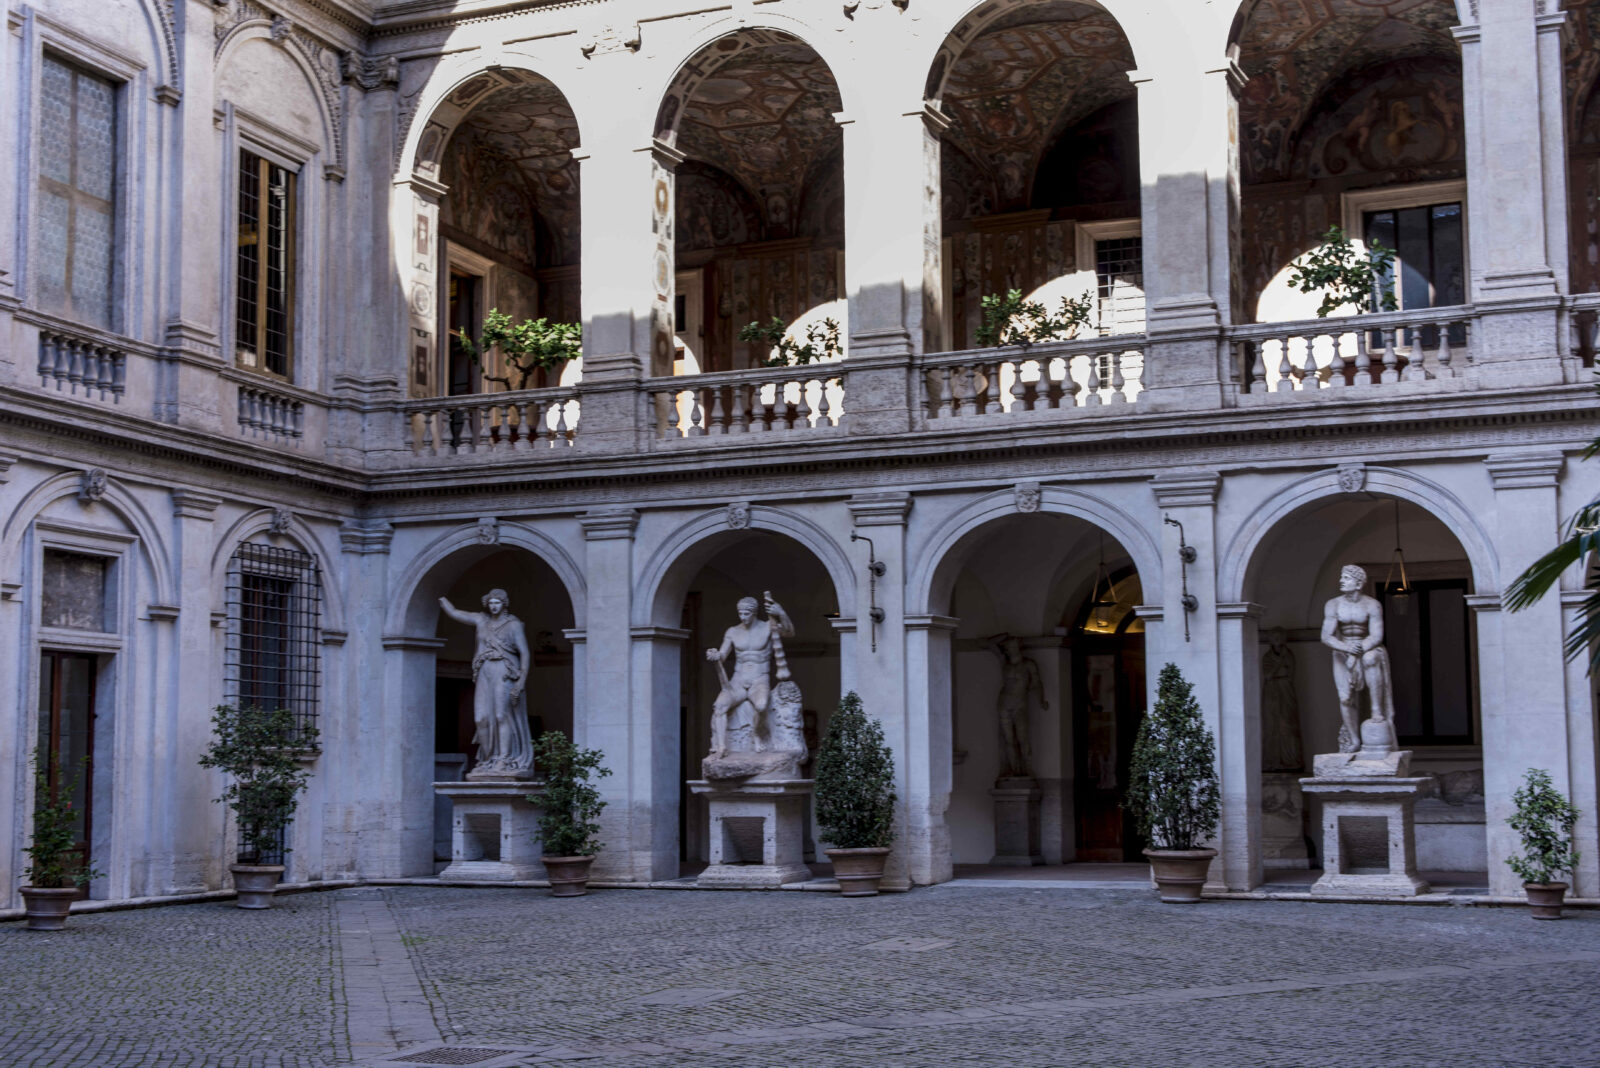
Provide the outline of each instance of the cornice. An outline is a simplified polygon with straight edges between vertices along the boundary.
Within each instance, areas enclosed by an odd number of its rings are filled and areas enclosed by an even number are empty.
[[[578,517],[586,540],[606,540],[631,539],[636,529],[640,513],[634,508],[611,508],[586,513]]]
[[[1221,475],[1215,471],[1188,473],[1172,473],[1157,475],[1150,482],[1160,507],[1211,506],[1215,504],[1221,485]]]
[[[852,495],[847,503],[856,526],[904,526],[912,506],[912,498],[909,492],[899,491],[877,491]]]
[[[1506,453],[1492,454],[1484,460],[1495,490],[1530,488],[1555,488],[1566,457],[1560,451],[1539,451],[1510,454]]]

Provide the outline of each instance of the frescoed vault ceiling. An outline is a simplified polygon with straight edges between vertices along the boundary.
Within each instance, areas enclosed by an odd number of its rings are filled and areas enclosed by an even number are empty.
[[[564,96],[551,83],[540,79],[497,89],[478,102],[456,128],[445,150],[445,182],[452,185],[450,198],[472,199],[481,195],[460,187],[464,178],[492,171],[494,161],[509,163],[522,175],[533,203],[556,247],[540,251],[540,265],[577,262],[579,227],[578,166],[570,151],[579,145],[576,119]]]
[[[1600,77],[1600,0],[1567,3],[1569,33],[1564,35],[1565,79],[1568,97],[1567,115],[1573,127],[1569,133],[1569,144],[1600,147],[1600,92],[1596,92]]]
[[[675,130],[676,148],[690,158],[731,176],[760,208],[768,237],[779,238],[795,234],[807,181],[818,179],[818,164],[837,156],[842,147],[842,133],[833,116],[843,109],[837,83],[826,65],[809,46],[770,31],[759,41],[728,39],[715,44],[692,64],[681,96],[670,97],[671,111],[662,114]]]
[[[1439,59],[1459,65],[1459,48],[1450,31],[1458,22],[1453,0],[1259,0],[1247,13],[1239,36],[1240,64],[1249,78],[1240,97],[1242,170],[1245,182],[1273,181],[1302,176],[1293,171],[1302,128],[1313,114],[1326,107],[1322,96],[1352,73],[1394,60]],[[1394,125],[1405,127],[1407,116],[1397,115]],[[1441,115],[1453,109],[1440,106]]]
[[[961,180],[962,192],[946,191],[946,201],[961,215],[992,201],[995,210],[1010,211],[1028,207],[1038,163],[1062,132],[1109,104],[1136,94],[1126,75],[1136,65],[1128,41],[1111,15],[1085,4],[1056,0],[1019,7],[1000,16],[981,30],[962,51],[939,60],[949,66],[941,88],[932,85],[952,123],[945,135],[947,149],[943,156]],[[971,172],[975,167],[987,180],[979,181]]]

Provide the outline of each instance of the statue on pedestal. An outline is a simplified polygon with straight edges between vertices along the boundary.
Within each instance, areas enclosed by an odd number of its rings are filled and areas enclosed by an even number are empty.
[[[466,776],[470,780],[531,779],[533,775],[533,747],[524,697],[531,657],[522,622],[509,612],[509,600],[504,589],[493,589],[481,599],[485,612],[460,611],[446,598],[439,598],[440,608],[453,620],[476,628],[476,645],[473,662],[476,767]]]
[[[999,779],[1032,778],[1028,701],[1031,695],[1037,695],[1042,710],[1049,710],[1039,670],[1035,662],[1022,654],[1020,639],[1007,633],[990,638],[990,644],[1001,660],[1001,686],[996,705],[1000,744],[1000,764]]]
[[[1363,568],[1351,564],[1340,570],[1340,595],[1327,601],[1320,641],[1334,651],[1333,670],[1342,721],[1339,737],[1340,753],[1368,752],[1385,755],[1395,749],[1393,693],[1388,658],[1383,644],[1384,622],[1382,605],[1374,598],[1362,593],[1367,577]],[[1364,702],[1370,710],[1370,718],[1363,724],[1360,709]]]
[[[742,598],[736,606],[740,622],[726,629],[721,646],[707,649],[706,658],[716,665],[721,686],[712,710],[710,753],[703,762],[702,771],[707,779],[741,778],[756,775],[797,778],[800,764],[808,757],[803,731],[802,695],[799,686],[792,680],[781,639],[795,635],[794,627],[786,613],[767,590],[760,606],[753,596]],[[735,659],[731,677],[723,663],[731,652]],[[767,619],[757,618],[758,608],[764,608]],[[776,685],[771,676],[776,665]]]
[[[1298,773],[1304,769],[1304,758],[1297,696],[1294,683],[1296,656],[1287,643],[1287,632],[1280,628],[1274,628],[1266,633],[1268,648],[1261,656],[1261,713],[1263,736],[1263,772],[1293,771]]]

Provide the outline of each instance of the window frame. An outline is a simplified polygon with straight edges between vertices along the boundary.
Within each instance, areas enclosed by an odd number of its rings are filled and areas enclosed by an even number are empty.
[[[1453,202],[1461,203],[1463,293],[1464,303],[1471,304],[1473,300],[1471,261],[1470,209],[1467,180],[1463,178],[1388,186],[1342,193],[1340,199],[1341,225],[1357,250],[1365,254],[1365,218],[1368,213],[1383,211],[1397,211]]]
[[[1097,245],[1102,241],[1138,238],[1142,241],[1142,219],[1137,217],[1099,221],[1080,221],[1075,224],[1075,250],[1078,280],[1094,298],[1097,320],[1099,311],[1099,283]],[[1148,288],[1142,286],[1141,291],[1146,298],[1145,313],[1136,330],[1127,330],[1124,334],[1144,333],[1148,328]],[[1097,321],[1091,326],[1100,337],[1118,336],[1116,331],[1105,327]],[[1141,278],[1144,278],[1144,259],[1141,251]]]

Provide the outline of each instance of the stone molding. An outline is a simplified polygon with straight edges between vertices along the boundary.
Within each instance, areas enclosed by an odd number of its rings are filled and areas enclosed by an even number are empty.
[[[1014,488],[1016,506],[1018,513],[1036,513],[1040,511],[1042,500],[1042,488],[1038,482],[1024,482],[1017,484]]]
[[[935,614],[925,614],[923,615],[908,615],[903,618],[903,627],[909,631],[944,631],[953,633],[959,625],[959,618],[950,616]]]
[[[475,526],[477,541],[484,545],[500,545],[502,538],[500,526],[500,520],[496,517],[480,517],[476,522]]]
[[[5,484],[9,479],[9,471],[20,459],[18,455],[6,453],[7,454],[0,454],[0,485]]]
[[[151,603],[146,606],[146,618],[152,621],[170,622],[176,620],[180,614],[180,608],[175,605],[170,605]]]
[[[1150,479],[1150,485],[1155,494],[1158,506],[1164,508],[1194,506],[1213,507],[1216,503],[1222,480],[1220,473],[1214,472],[1168,474],[1158,475]]]
[[[1358,462],[1337,465],[1337,476],[1340,489],[1344,492],[1349,493],[1361,492],[1365,487],[1367,479],[1366,464]]]
[[[1564,464],[1565,456],[1558,452],[1539,452],[1510,455],[1491,455],[1484,462],[1489,471],[1492,484],[1496,491],[1528,488],[1554,488]]]
[[[393,56],[367,57],[352,51],[341,53],[341,74],[345,84],[354,85],[364,92],[397,89],[400,78],[399,60]]]
[[[857,619],[853,617],[829,617],[828,622],[835,632],[841,634],[854,634],[857,630]]]
[[[637,626],[629,628],[630,638],[635,641],[665,641],[678,642],[690,640],[693,632],[687,629],[655,626]]]
[[[221,497],[193,490],[180,488],[171,491],[174,516],[180,518],[193,518],[209,521],[214,520],[215,512],[222,502]]]
[[[1501,595],[1497,593],[1477,593],[1465,595],[1465,603],[1476,613],[1500,612],[1503,608],[1503,603]]]
[[[1154,622],[1158,623],[1164,621],[1165,610],[1163,605],[1155,604],[1133,605],[1131,609],[1137,618],[1144,620],[1148,623]]]
[[[1237,602],[1220,603],[1215,606],[1217,617],[1221,619],[1259,619],[1264,610],[1264,606],[1255,602],[1245,601]]]
[[[728,503],[726,510],[726,524],[730,530],[741,530],[748,529],[751,525],[751,506],[749,501],[737,501]]]
[[[912,494],[902,491],[885,491],[854,495],[846,501],[856,526],[905,526],[913,502]]]
[[[80,502],[86,504],[96,503],[104,499],[108,487],[109,477],[103,469],[96,467],[80,472],[77,496]]]
[[[341,547],[345,552],[356,554],[385,554],[389,552],[394,534],[393,524],[381,521],[376,523],[348,524],[341,527],[339,532]]]
[[[446,639],[434,637],[399,635],[384,635],[381,640],[384,650],[424,651],[435,652],[444,648],[447,643]]]
[[[638,509],[628,508],[618,508],[585,513],[578,518],[586,540],[593,541],[598,540],[631,539],[636,531],[639,519]]]
[[[564,638],[574,645],[578,645],[585,644],[587,640],[587,632],[585,628],[565,628],[560,631]]]

